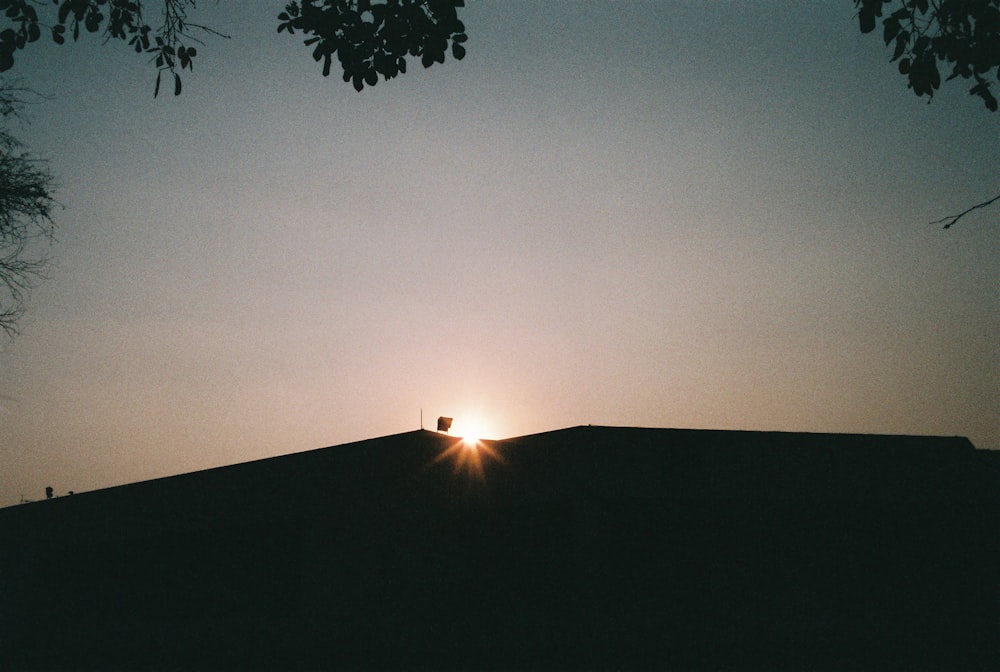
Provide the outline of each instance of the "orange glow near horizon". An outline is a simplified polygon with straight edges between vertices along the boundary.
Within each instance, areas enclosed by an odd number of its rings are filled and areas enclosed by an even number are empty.
[[[463,415],[455,418],[453,424],[448,433],[453,436],[460,437],[470,445],[474,445],[483,440],[499,438],[495,434],[493,424],[484,419],[481,414],[474,413],[470,415]]]

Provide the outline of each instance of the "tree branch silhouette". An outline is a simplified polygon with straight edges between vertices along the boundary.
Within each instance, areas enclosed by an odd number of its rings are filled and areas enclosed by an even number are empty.
[[[974,211],[988,206],[1000,199],[1000,193],[997,196],[972,206],[957,214],[947,216],[929,223],[933,225],[944,223],[943,229],[947,229],[955,224],[966,215]]]
[[[407,56],[419,58],[426,69],[435,63],[443,63],[449,50],[454,59],[461,60],[466,52],[464,44],[467,40],[464,24],[458,19],[457,8],[464,6],[464,0],[394,0],[390,2],[373,2],[369,0],[300,0],[289,2],[279,17],[278,31],[294,34],[297,29],[307,36],[303,44],[312,47],[313,60],[322,61],[323,76],[329,76],[334,54],[343,70],[343,81],[352,83],[357,91],[377,83],[379,74],[386,81],[406,72]]]
[[[467,36],[464,25],[458,18],[457,9],[464,6],[463,0],[291,0],[278,16],[277,32],[302,33],[315,61],[322,62],[323,76],[329,75],[335,55],[343,71],[343,81],[352,83],[356,91],[376,84],[380,75],[386,80],[406,72],[407,57],[418,58],[424,67],[445,62],[447,52],[457,61],[465,57]],[[172,76],[175,96],[182,92],[180,71],[191,70],[198,51],[191,43],[204,44],[192,34],[196,32],[228,38],[216,29],[188,20],[188,10],[196,8],[196,0],[56,0],[47,4],[30,0],[0,0],[7,28],[0,31],[0,73],[14,66],[15,53],[41,38],[43,32],[50,32],[53,43],[64,44],[69,36],[76,42],[82,33],[102,33],[105,42],[121,39],[138,54],[148,54],[157,69],[154,97],[159,95],[164,70]],[[155,28],[144,19],[143,6],[162,5],[161,22]],[[40,18],[39,13],[54,15]]]
[[[53,179],[45,162],[30,155],[19,140],[5,126],[0,128],[0,329],[11,336],[17,333],[17,322],[23,311],[28,292],[36,279],[42,277],[46,261],[44,255],[34,254],[32,243],[40,238],[51,240],[54,234],[52,211],[56,204],[52,196]],[[22,87],[0,82],[0,117],[6,123],[13,119],[23,118],[24,94],[31,91]]]
[[[173,75],[175,96],[181,93],[181,79],[177,70],[192,69],[197,50],[186,45],[185,41],[203,44],[191,34],[195,30],[224,38],[228,37],[215,29],[187,21],[187,9],[195,7],[195,0],[159,0],[162,4],[162,23],[155,29],[144,20],[142,0],[56,0],[45,5],[29,0],[6,0],[0,4],[9,27],[0,32],[0,73],[9,70],[14,64],[14,53],[41,39],[42,31],[50,32],[52,41],[57,44],[64,44],[68,34],[76,42],[82,32],[103,34],[105,42],[118,39],[126,43],[138,54],[148,54],[158,71],[154,96],[158,95],[162,73],[165,69]],[[52,13],[55,8],[55,16],[39,17],[39,11]]]
[[[969,94],[979,97],[990,112],[998,111],[998,102],[990,88],[1000,77],[1000,0],[854,0],[862,34],[875,31],[878,19],[882,18],[883,38],[886,46],[894,45],[890,62],[897,62],[899,73],[907,78],[908,87],[919,97],[926,96],[931,99],[942,83],[940,67],[951,67],[945,82],[959,77],[975,80]]]

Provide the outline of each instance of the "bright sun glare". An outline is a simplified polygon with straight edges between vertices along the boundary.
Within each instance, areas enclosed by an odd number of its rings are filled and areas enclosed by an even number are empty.
[[[456,418],[454,423],[449,433],[454,436],[461,437],[466,446],[473,447],[478,444],[482,439],[495,438],[490,435],[485,422],[480,419],[474,418],[464,419]]]
[[[492,461],[503,462],[497,451],[484,442],[489,434],[488,425],[472,417],[461,423],[457,417],[448,433],[456,438],[455,443],[435,459],[436,462],[448,459],[453,462],[456,473],[464,472],[480,480],[485,477],[485,463]]]

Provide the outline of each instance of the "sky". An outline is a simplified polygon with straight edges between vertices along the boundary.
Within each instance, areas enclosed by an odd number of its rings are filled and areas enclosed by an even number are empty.
[[[852,1],[609,2],[472,1],[460,14],[469,35],[465,60],[421,68],[358,93],[334,74],[326,79],[299,37],[275,33],[282,2],[201,3],[191,17],[232,37],[206,37],[180,95],[152,98],[155,70],[125,46],[85,37],[74,45],[30,44],[10,73],[46,96],[29,107],[31,122],[14,130],[55,173],[60,208],[47,278],[34,289],[17,337],[0,342],[0,506],[44,497],[44,488],[78,492],[418,429],[444,415],[455,417],[453,432],[501,438],[583,424],[688,428],[967,436],[979,448],[1000,448],[1000,209],[979,210],[946,232],[930,222],[993,196],[1000,190],[1000,121],[960,82],[945,87],[930,104],[911,94],[877,35],[860,35]]]

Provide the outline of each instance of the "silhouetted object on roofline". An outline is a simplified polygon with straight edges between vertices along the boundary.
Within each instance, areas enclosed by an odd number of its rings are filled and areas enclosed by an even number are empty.
[[[54,495],[54,491],[52,487],[48,485],[45,489],[46,500],[47,499],[52,499]]]
[[[1000,646],[1000,454],[977,450],[963,438],[672,430],[587,426],[486,443],[480,480],[438,459],[461,439],[432,431],[417,431],[56,499],[48,504],[0,508],[0,669],[329,669],[333,668],[514,669],[996,669]]]
[[[437,419],[437,432],[449,432],[451,427],[453,423],[453,418],[449,417],[442,416]]]

